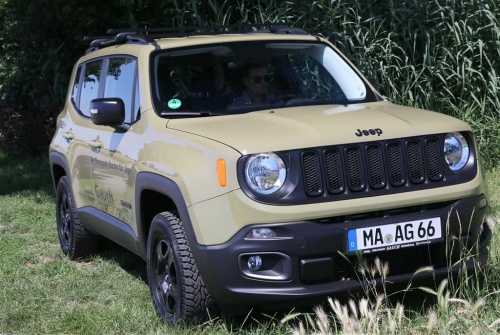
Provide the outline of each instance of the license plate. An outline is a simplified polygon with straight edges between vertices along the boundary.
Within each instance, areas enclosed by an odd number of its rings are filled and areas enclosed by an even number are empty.
[[[363,228],[351,229],[347,230],[348,240],[348,252],[362,251],[365,253],[383,251],[410,247],[414,247],[419,245],[432,243],[442,239],[441,222],[440,217],[382,225]]]

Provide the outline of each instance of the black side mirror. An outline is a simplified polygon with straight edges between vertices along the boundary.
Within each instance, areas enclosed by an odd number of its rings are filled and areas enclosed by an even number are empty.
[[[119,98],[99,98],[91,101],[90,106],[90,112],[91,118],[93,123],[97,125],[119,125],[123,124],[125,115],[125,109],[123,100]]]

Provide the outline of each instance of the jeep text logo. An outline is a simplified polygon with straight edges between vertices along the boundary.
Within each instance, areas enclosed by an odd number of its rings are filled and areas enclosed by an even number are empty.
[[[355,132],[355,135],[359,137],[364,136],[376,135],[380,136],[383,132],[380,128],[374,128],[376,129],[371,129],[365,130],[357,129],[357,132]]]

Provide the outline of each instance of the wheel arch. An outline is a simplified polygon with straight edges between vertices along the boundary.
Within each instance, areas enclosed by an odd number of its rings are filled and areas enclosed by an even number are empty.
[[[166,211],[177,211],[185,232],[189,244],[193,247],[193,243],[196,243],[196,239],[189,216],[187,206],[181,191],[177,184],[170,179],[154,173],[144,172],[140,172],[137,176],[135,182],[135,210],[140,256],[146,259],[147,253],[147,241],[150,227],[153,219],[156,214]]]
[[[50,152],[49,157],[52,179],[54,189],[56,189],[59,181],[61,177],[65,176],[69,176],[69,167],[67,163],[66,158],[61,153],[57,152]]]

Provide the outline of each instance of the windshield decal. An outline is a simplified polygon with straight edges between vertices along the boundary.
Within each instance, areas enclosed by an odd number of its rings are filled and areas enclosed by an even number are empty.
[[[179,99],[177,99],[173,98],[175,99],[170,99],[167,104],[170,109],[177,109],[181,107],[182,103]]]

